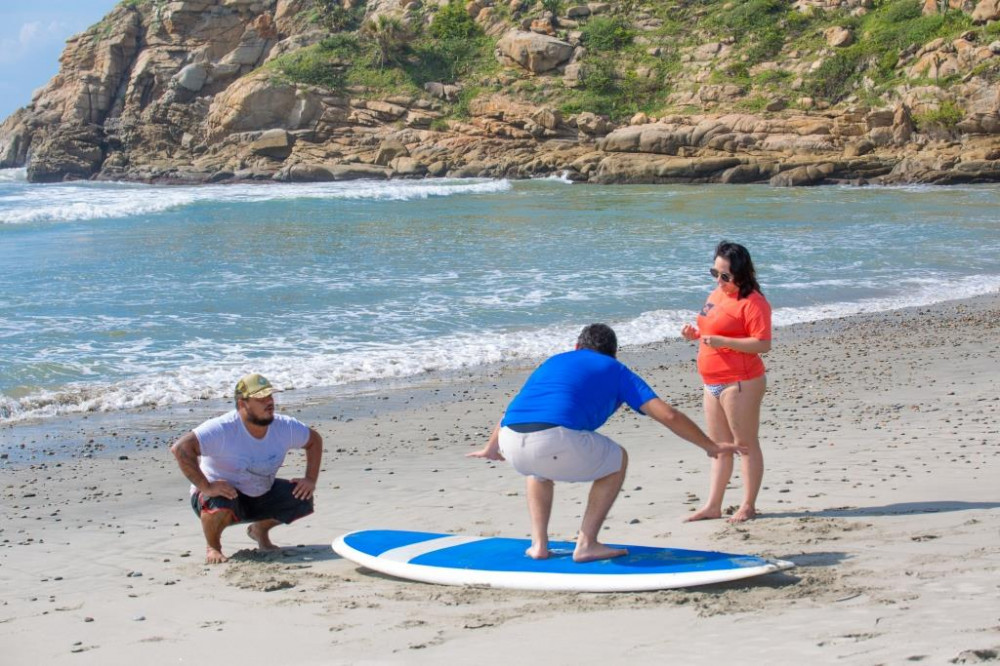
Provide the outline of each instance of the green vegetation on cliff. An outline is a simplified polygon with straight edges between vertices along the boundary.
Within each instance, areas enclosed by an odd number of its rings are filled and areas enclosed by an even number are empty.
[[[419,93],[428,81],[458,85],[464,92],[446,110],[459,117],[471,96],[500,91],[531,103],[550,106],[566,113],[593,111],[619,121],[641,111],[654,115],[697,107],[762,112],[778,99],[795,106],[797,98],[809,98],[820,104],[859,103],[884,106],[901,85],[949,85],[957,76],[909,72],[915,53],[938,38],[948,42],[963,35],[985,45],[1000,32],[995,24],[975,27],[967,14],[954,10],[924,16],[918,0],[876,0],[873,4],[846,9],[801,11],[785,0],[682,0],[662,2],[611,2],[609,12],[568,19],[563,16],[570,5],[558,0],[544,0],[533,6],[499,3],[489,8],[488,21],[472,19],[464,1],[452,0],[438,8],[432,2],[399,15],[365,18],[365,5],[347,10],[336,0],[312,0],[310,19],[331,34],[319,43],[277,58],[268,67],[288,80],[370,97]],[[572,77],[560,70],[539,73],[500,65],[494,53],[500,35],[540,19],[555,28],[555,37],[577,47]],[[1000,67],[986,63],[975,72],[995,80]],[[832,28],[850,36],[836,45],[827,39]],[[706,86],[723,88],[721,93],[707,92]]]
[[[876,97],[893,85],[903,82],[904,76],[897,68],[901,55],[938,38],[955,38],[973,27],[970,18],[961,11],[927,16],[921,15],[921,5],[913,0],[899,0],[885,3],[863,17],[842,17],[840,24],[853,29],[861,36],[855,43],[824,60],[818,69],[810,75],[806,87],[809,94],[834,102],[838,102],[859,88],[865,88],[864,80],[868,79],[867,94]]]
[[[428,81],[455,83],[472,74],[484,75],[499,69],[492,56],[493,43],[455,0],[439,10],[433,24],[426,28],[412,22],[406,23],[392,17],[380,16],[363,21],[363,11],[355,10],[348,15],[345,10],[331,12],[325,8],[332,4],[326,0],[316,0],[313,21],[329,29],[340,26],[345,30],[333,32],[319,43],[284,55],[269,63],[270,68],[292,82],[321,86],[336,92],[363,90],[374,96],[418,93]],[[357,25],[355,30],[345,29]]]

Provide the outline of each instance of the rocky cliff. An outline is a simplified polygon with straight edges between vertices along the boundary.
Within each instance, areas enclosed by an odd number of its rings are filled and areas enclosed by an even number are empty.
[[[89,178],[173,182],[221,182],[264,179],[302,181],[439,176],[529,177],[562,172],[573,180],[603,183],[720,182],[799,185],[846,181],[955,183],[1000,181],[1000,40],[998,0],[926,4],[908,18],[931,40],[873,51],[860,41],[885,36],[864,14],[897,10],[863,0],[802,0],[786,7],[777,0],[746,0],[709,16],[704,3],[595,3],[572,5],[552,0],[533,5],[476,0],[462,4],[388,0],[125,0],[98,24],[67,42],[58,75],[0,127],[0,168],[27,166],[29,180],[39,182]],[[446,41],[451,51],[420,51],[415,45],[419,33],[432,43],[446,19],[489,47],[489,63],[461,68],[463,40]],[[452,75],[429,81],[425,65],[435,57]],[[777,29],[768,28],[758,12],[773,12]]]

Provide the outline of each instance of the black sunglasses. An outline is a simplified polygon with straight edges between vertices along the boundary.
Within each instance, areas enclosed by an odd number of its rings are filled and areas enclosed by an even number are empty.
[[[721,273],[714,268],[710,268],[710,273],[713,278],[720,278],[723,282],[727,283],[732,282],[733,276],[727,273]]]

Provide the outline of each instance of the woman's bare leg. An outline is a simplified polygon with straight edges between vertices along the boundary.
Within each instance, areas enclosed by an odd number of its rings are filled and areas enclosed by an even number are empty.
[[[702,507],[686,518],[684,522],[721,518],[723,497],[733,471],[733,454],[719,454],[711,463],[709,495]],[[706,420],[707,435],[716,442],[733,442],[734,438],[721,402],[710,393],[707,389],[703,389],[704,409]]]
[[[764,462],[759,437],[760,411],[763,397],[766,390],[766,377],[762,376],[755,379],[741,382],[740,390],[731,387],[721,394],[721,402],[736,443],[747,449],[748,453],[741,456],[744,497],[742,504],[733,516],[729,518],[729,522],[742,522],[756,517],[756,501],[761,487],[764,470]]]

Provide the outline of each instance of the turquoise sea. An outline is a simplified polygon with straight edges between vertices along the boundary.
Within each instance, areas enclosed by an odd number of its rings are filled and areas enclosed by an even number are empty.
[[[67,413],[116,410],[226,397],[238,375],[253,369],[285,387],[342,394],[366,390],[374,380],[419,381],[438,373],[502,362],[522,363],[569,347],[582,324],[598,320],[613,324],[625,346],[677,337],[682,323],[691,320],[713,284],[708,274],[715,243],[723,237],[749,246],[778,325],[974,296],[1000,289],[1000,190],[997,186],[779,189],[762,186],[583,186],[556,179],[533,181],[447,180],[171,187],[113,183],[27,184],[22,170],[2,170],[0,185],[0,422],[15,423]]]

